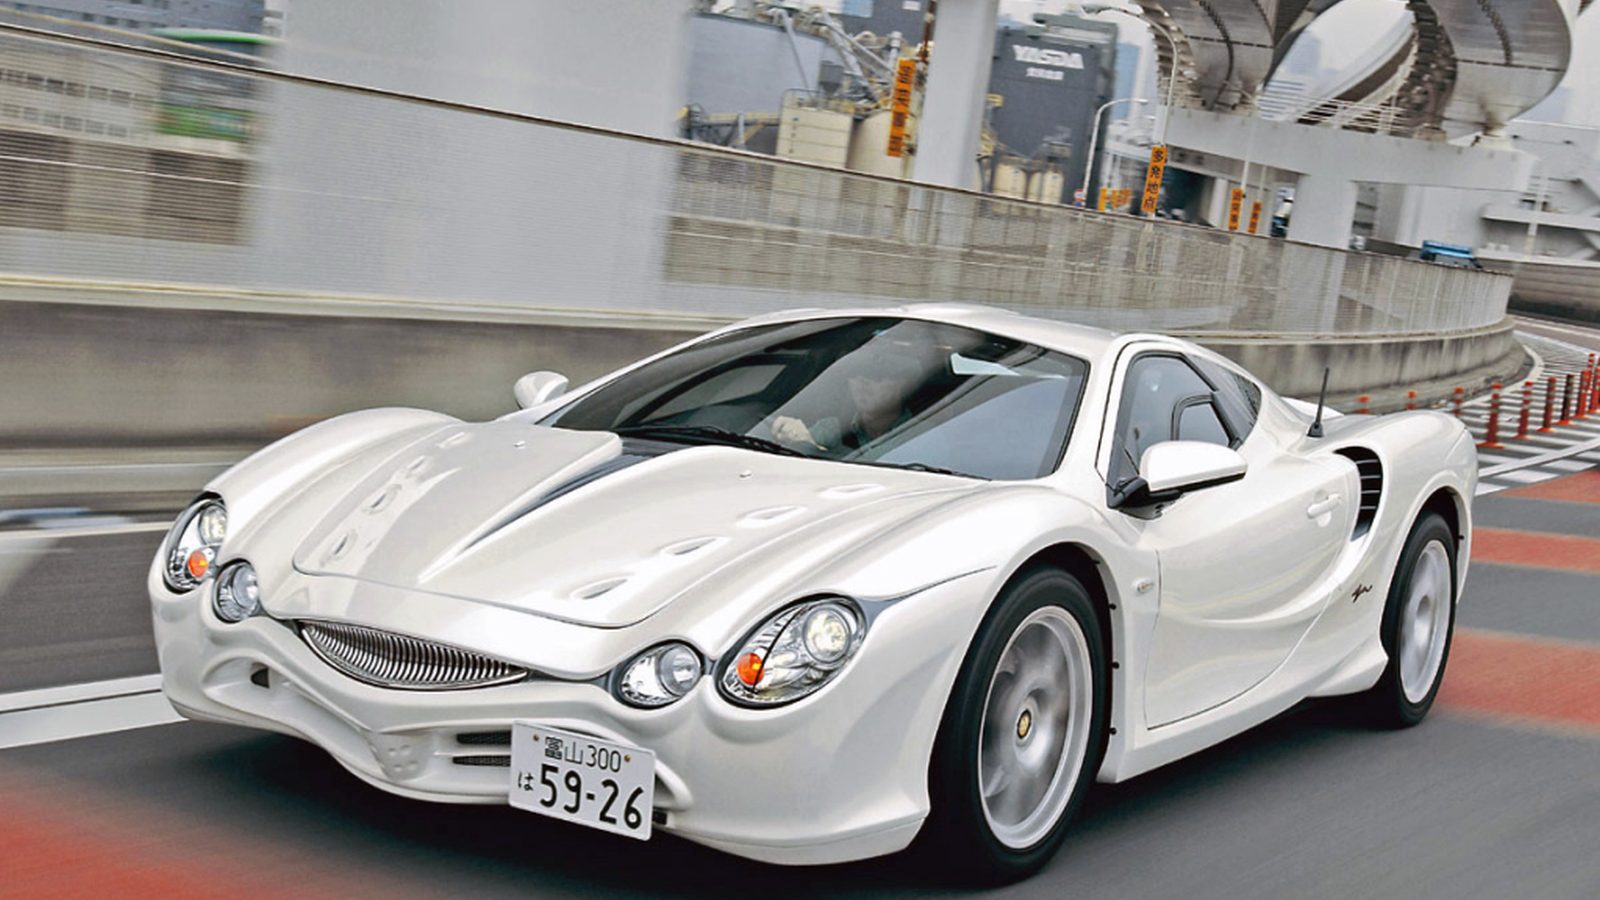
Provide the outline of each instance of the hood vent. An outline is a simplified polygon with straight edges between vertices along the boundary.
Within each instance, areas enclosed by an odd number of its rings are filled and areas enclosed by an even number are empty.
[[[1383,484],[1383,473],[1381,464],[1375,452],[1362,447],[1345,447],[1335,452],[1349,459],[1356,465],[1360,479],[1360,502],[1356,522],[1351,536],[1352,540],[1361,538],[1369,532],[1375,520],[1381,497]]]

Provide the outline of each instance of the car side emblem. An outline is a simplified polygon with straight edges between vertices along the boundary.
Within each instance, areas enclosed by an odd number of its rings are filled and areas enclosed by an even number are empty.
[[[1358,585],[1352,593],[1352,603],[1357,602],[1363,594],[1370,592],[1372,588],[1370,585]]]

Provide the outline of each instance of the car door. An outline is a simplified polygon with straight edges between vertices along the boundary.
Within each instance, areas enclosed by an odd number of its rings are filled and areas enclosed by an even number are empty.
[[[1225,703],[1259,683],[1285,660],[1326,604],[1331,574],[1357,505],[1348,495],[1348,465],[1307,459],[1288,450],[1299,436],[1275,434],[1255,423],[1254,411],[1241,402],[1241,388],[1254,387],[1248,380],[1213,362],[1167,349],[1133,353],[1121,373],[1109,444],[1108,485],[1135,474],[1137,462],[1149,445],[1169,439],[1200,440],[1232,446],[1246,458],[1248,469],[1242,480],[1190,492],[1158,509],[1118,509],[1110,514],[1126,516],[1137,535],[1137,546],[1158,555],[1160,576],[1159,607],[1145,673],[1145,711],[1150,727],[1172,723]]]

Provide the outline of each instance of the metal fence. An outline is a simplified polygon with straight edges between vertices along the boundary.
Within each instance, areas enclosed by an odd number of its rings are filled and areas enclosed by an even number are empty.
[[[946,190],[671,141],[641,138],[442,102],[322,83],[277,72],[190,61],[8,29],[0,32],[0,273],[107,281],[193,285],[316,296],[379,295],[444,307],[545,308],[739,315],[795,306],[930,300],[975,301],[1116,328],[1211,334],[1370,335],[1459,332],[1504,320],[1509,278],[1190,226]]]

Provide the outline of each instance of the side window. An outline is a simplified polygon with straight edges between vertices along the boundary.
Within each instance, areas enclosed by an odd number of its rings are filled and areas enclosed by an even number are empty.
[[[1243,438],[1251,432],[1258,416],[1261,402],[1260,388],[1251,380],[1227,368],[1204,359],[1194,359],[1196,365],[1216,387],[1216,397],[1220,407],[1220,413],[1227,421],[1233,433]]]
[[[1227,446],[1231,444],[1231,439],[1220,418],[1215,404],[1209,400],[1186,404],[1179,412],[1176,436],[1178,440],[1202,441]]]
[[[1212,420],[1216,418],[1212,388],[1189,364],[1177,356],[1149,354],[1136,358],[1128,368],[1119,410],[1109,476],[1114,484],[1137,474],[1137,465],[1145,450],[1157,443],[1177,439],[1181,428],[1194,428],[1197,435],[1205,426],[1199,423],[1209,409]],[[1193,424],[1187,424],[1182,414],[1187,410],[1195,410]],[[1229,443],[1224,432],[1223,444]]]

